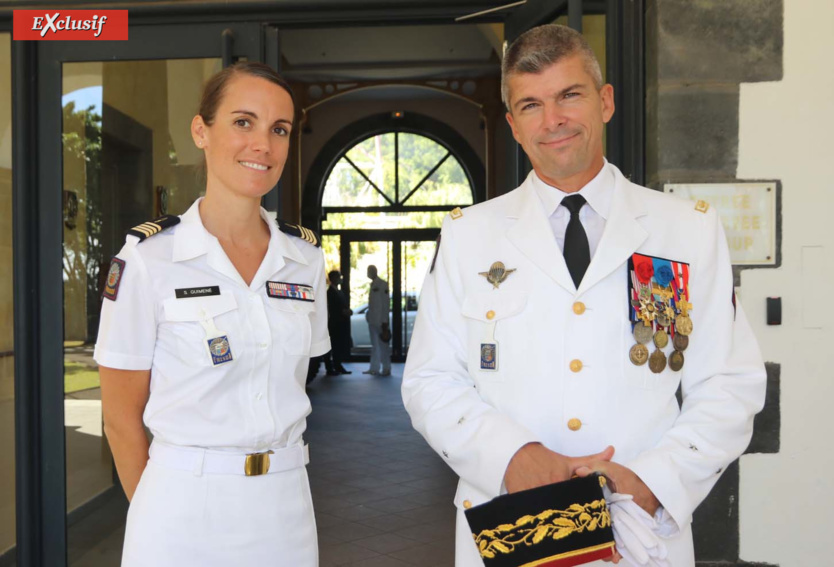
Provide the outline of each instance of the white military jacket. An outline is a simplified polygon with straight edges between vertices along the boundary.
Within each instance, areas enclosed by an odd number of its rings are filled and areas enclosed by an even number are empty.
[[[457,567],[482,565],[462,515],[463,503],[477,505],[501,494],[504,473],[513,455],[525,444],[536,441],[559,453],[574,457],[599,452],[610,444],[616,448],[614,460],[634,470],[660,500],[673,535],[667,542],[673,567],[695,566],[689,525],[693,511],[710,491],[724,469],[745,450],[752,434],[753,416],[763,407],[766,375],[756,340],[740,306],[734,304],[732,271],[724,233],[715,210],[698,211],[693,204],[631,183],[611,164],[615,180],[611,208],[601,240],[578,290],[574,285],[530,177],[518,188],[503,196],[464,210],[459,218],[446,217],[435,262],[425,281],[403,380],[403,397],[414,426],[461,478],[455,501],[459,511]],[[635,366],[628,358],[633,344],[627,262],[634,252],[689,263],[690,316],[694,324],[682,371],[653,374],[647,365]],[[497,260],[513,271],[497,289],[482,275]],[[497,370],[481,370],[481,344],[497,343]],[[680,385],[684,399],[680,408],[675,395]]]
[[[253,452],[299,444],[312,406],[304,390],[309,358],[325,353],[331,348],[328,334],[324,258],[320,248],[283,232],[263,208],[260,215],[271,231],[268,251],[250,285],[244,282],[215,237],[206,231],[199,215],[199,198],[181,217],[181,223],[141,242],[131,235],[111,266],[114,293],[104,298],[94,359],[102,366],[130,370],[151,370],[150,393],[143,420],[157,440],[171,445],[200,447],[238,452]]]

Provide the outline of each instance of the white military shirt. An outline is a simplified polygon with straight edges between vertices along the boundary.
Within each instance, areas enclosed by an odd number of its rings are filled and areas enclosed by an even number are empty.
[[[469,505],[478,505],[499,495],[509,461],[522,446],[534,441],[567,456],[591,455],[612,444],[616,450],[614,460],[632,469],[658,497],[667,516],[669,563],[675,567],[694,567],[690,518],[727,466],[745,450],[752,434],[753,416],[763,406],[766,375],[757,343],[740,305],[734,306],[732,273],[725,236],[715,209],[697,211],[695,204],[630,183],[615,166],[607,165],[613,177],[611,204],[599,245],[577,290],[550,226],[549,214],[533,187],[533,175],[511,193],[463,210],[462,216],[444,219],[441,243],[432,269],[426,276],[402,385],[404,402],[415,427],[461,478],[455,500],[458,510],[456,567],[474,567],[483,565],[462,512]],[[629,362],[629,351],[633,344],[627,262],[636,253],[688,263],[692,330],[683,368],[677,372],[668,367],[658,374]],[[497,260],[513,271],[497,288],[483,276]],[[496,357],[484,356],[483,345],[496,344]],[[675,397],[681,387],[683,406]]]
[[[309,358],[329,351],[324,260],[322,250],[299,238],[283,233],[263,208],[260,214],[270,228],[270,239],[266,255],[250,285],[246,285],[218,242],[202,225],[197,200],[182,217],[179,224],[141,241],[130,235],[117,257],[123,263],[115,300],[104,297],[94,358],[101,366],[129,370],[151,370],[150,394],[143,420],[156,439],[168,444],[247,452],[261,451],[296,444],[301,440],[311,408],[305,389]]]
[[[390,296],[387,282],[377,276],[372,279],[369,294],[369,305],[366,314],[366,319],[370,325],[381,325],[389,322],[389,316]]]

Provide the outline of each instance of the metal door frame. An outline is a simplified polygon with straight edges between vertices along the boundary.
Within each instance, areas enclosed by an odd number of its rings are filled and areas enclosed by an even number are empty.
[[[15,329],[15,363],[17,564],[21,567],[39,566],[62,567],[67,565],[66,464],[63,373],[63,307],[63,302],[62,253],[63,241],[62,218],[62,146],[62,65],[68,62],[145,60],[219,57],[226,63],[238,58],[275,63],[278,59],[277,30],[255,23],[160,24],[131,25],[129,42],[12,42],[14,124],[13,189]]]
[[[415,229],[369,230],[365,229],[351,230],[331,230],[323,231],[322,235],[336,235],[340,236],[339,248],[340,252],[340,269],[343,278],[342,291],[350,297],[350,242],[392,242],[392,250],[390,282],[392,305],[397,306],[402,305],[402,242],[435,241],[440,233],[440,228],[429,228],[427,229]],[[405,358],[402,329],[402,311],[398,309],[392,309],[392,362],[403,362]]]

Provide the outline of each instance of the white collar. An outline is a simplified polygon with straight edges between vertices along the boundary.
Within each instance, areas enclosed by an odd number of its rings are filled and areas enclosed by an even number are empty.
[[[604,160],[604,164],[596,176],[576,193],[567,193],[542,181],[535,171],[530,174],[533,187],[540,200],[548,219],[555,212],[565,197],[574,194],[581,194],[593,210],[603,218],[607,220],[609,216],[615,183],[615,176],[607,160]]]
[[[172,259],[176,262],[192,259],[209,252],[210,246],[215,242],[218,246],[217,238],[206,230],[202,223],[198,206],[204,197],[199,197],[181,217],[181,222],[175,227],[173,255]],[[270,213],[261,207],[260,216],[266,223],[270,231],[269,252],[274,251],[284,257],[306,265],[309,263],[289,236],[280,231],[275,220]]]

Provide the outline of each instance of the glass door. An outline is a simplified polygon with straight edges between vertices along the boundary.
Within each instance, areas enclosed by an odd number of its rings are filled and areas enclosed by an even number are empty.
[[[352,355],[354,359],[366,360],[370,355],[370,334],[365,318],[368,306],[370,282],[367,276],[368,265],[376,265],[379,277],[387,281],[391,300],[389,318],[391,333],[392,361],[404,361],[412,335],[421,287],[434,253],[435,241],[440,229],[419,229],[415,230],[360,230],[344,231],[337,235],[325,235],[324,242],[325,253],[328,269],[340,269],[343,276],[342,289],[349,295],[351,308],[354,312],[351,318]]]
[[[389,286],[389,292],[393,297],[393,283],[391,277],[393,273],[393,243],[389,241],[359,241],[343,239],[343,243],[349,247],[349,265],[343,272],[344,279],[343,288],[348,295],[353,313],[351,317],[351,332],[352,348],[350,353],[354,356],[369,357],[371,348],[370,332],[366,319],[371,285],[371,281],[368,277],[368,267],[372,265],[377,267],[378,277],[386,281]],[[392,318],[389,313],[389,325]]]
[[[127,504],[118,481],[103,426],[98,371],[92,356],[96,339],[102,291],[111,257],[121,249],[127,229],[164,214],[181,214],[205,189],[202,156],[191,140],[190,123],[196,112],[203,82],[233,59],[262,60],[262,27],[251,24],[223,26],[213,24],[184,26],[131,26],[129,42],[79,42],[57,46],[45,41],[38,54],[44,70],[58,71],[41,77],[42,116],[38,135],[47,149],[41,156],[61,165],[40,179],[41,198],[60,207],[51,214],[45,210],[43,231],[50,236],[40,249],[45,257],[60,261],[62,289],[55,303],[64,307],[51,313],[55,324],[43,341],[48,351],[62,353],[44,373],[49,402],[57,413],[44,420],[44,428],[64,433],[44,442],[48,460],[64,471],[62,492],[57,485],[45,498],[43,523],[52,536],[43,565],[119,565]],[[228,28],[237,40],[223,49],[222,33]],[[61,141],[59,145],[44,143],[49,140]]]

